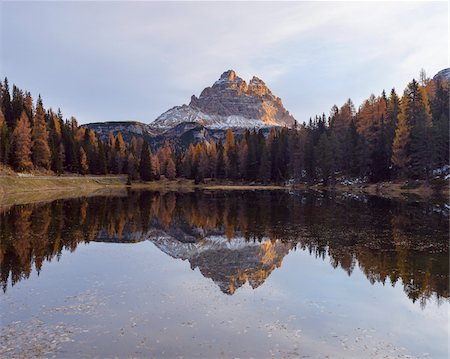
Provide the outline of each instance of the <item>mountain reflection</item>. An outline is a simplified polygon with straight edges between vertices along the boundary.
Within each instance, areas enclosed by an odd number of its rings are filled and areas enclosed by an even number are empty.
[[[59,200],[50,203],[13,206],[0,212],[0,271],[3,289],[29,277],[33,266],[39,273],[44,262],[59,258],[65,250],[74,251],[78,244],[92,241],[129,243],[150,240],[163,252],[175,258],[189,261],[191,268],[199,268],[202,275],[213,280],[223,293],[232,294],[241,286],[248,282],[252,289],[262,285],[273,270],[281,266],[284,257],[292,250],[306,250],[317,258],[329,258],[333,267],[340,267],[350,275],[355,266],[359,267],[371,283],[400,282],[407,296],[413,301],[420,300],[423,306],[429,298],[449,298],[448,214],[429,204],[412,204],[381,199],[375,197],[362,200],[341,196],[321,195],[309,193],[264,192],[221,192],[167,193],[132,191],[125,195]]]

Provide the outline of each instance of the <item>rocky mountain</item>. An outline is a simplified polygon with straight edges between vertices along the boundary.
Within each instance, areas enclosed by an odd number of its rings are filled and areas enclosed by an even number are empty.
[[[295,119],[284,107],[280,98],[275,96],[261,79],[254,77],[247,83],[232,70],[228,70],[222,74],[218,80],[210,87],[205,88],[197,98],[194,94],[189,104],[174,107],[160,115],[155,121],[148,124],[137,122],[117,122],[91,123],[83,126],[93,129],[98,133],[102,139],[107,139],[110,132],[116,134],[120,131],[127,143],[133,136],[145,138],[153,147],[157,147],[167,139],[179,141],[183,144],[208,140],[212,138],[219,140],[224,138],[226,129],[231,128],[238,132],[247,129],[262,129],[268,132],[271,127],[293,126]]]
[[[194,122],[211,129],[246,128],[255,128],[279,126],[291,126],[295,120],[284,107],[280,98],[273,95],[270,90],[260,78],[253,77],[248,84],[231,69],[222,74],[218,80],[210,87],[205,88],[198,97],[192,96],[189,105],[176,106],[159,116],[150,126],[154,129],[166,130],[185,122]]]
[[[266,238],[258,242],[249,241],[243,238],[234,238],[230,240],[224,235],[210,236],[193,243],[182,242],[167,236],[154,237],[150,239],[161,251],[174,258],[189,261],[192,269],[198,268],[204,277],[211,278],[223,293],[232,295],[240,287],[248,282],[251,287],[255,289],[264,283],[273,270],[280,267],[284,258],[294,246],[294,244],[280,241],[272,241]]]
[[[450,68],[446,68],[438,72],[433,78],[434,81],[441,80],[445,80],[450,81]]]
[[[134,121],[120,121],[115,122],[102,122],[90,123],[83,126],[94,130],[100,137],[102,139],[106,141],[111,131],[115,136],[120,131],[126,143],[130,143],[129,142],[133,136],[138,137],[142,137],[147,141],[151,142],[153,138],[157,135],[148,125],[140,122]]]

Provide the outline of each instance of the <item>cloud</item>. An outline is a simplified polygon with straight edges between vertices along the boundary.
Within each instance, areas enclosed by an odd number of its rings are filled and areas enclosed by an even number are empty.
[[[42,93],[46,106],[61,107],[66,115],[74,115],[82,122],[132,119],[149,122],[170,107],[188,102],[192,94],[198,95],[204,87],[211,85],[226,69],[234,68],[245,80],[254,75],[260,76],[283,101],[287,107],[300,122],[317,113],[327,112],[334,103],[340,104],[351,96],[357,105],[371,93],[395,86],[400,90],[423,66],[431,75],[448,65],[447,3],[354,3],[291,2],[287,3],[206,3],[116,2],[98,3],[73,2],[44,3],[8,2],[2,4],[2,73],[23,88],[31,90],[34,95]]]

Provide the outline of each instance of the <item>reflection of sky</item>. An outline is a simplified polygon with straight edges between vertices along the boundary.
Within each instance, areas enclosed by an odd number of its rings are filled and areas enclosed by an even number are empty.
[[[60,262],[53,261],[45,265],[38,279],[34,272],[29,280],[21,281],[7,291],[2,300],[3,324],[32,317],[39,317],[45,322],[61,320],[92,329],[91,333],[80,339],[88,341],[81,347],[77,341],[69,345],[66,350],[80,350],[89,355],[93,342],[97,345],[96,353],[124,356],[134,353],[139,343],[143,341],[149,345],[150,349],[141,348],[142,352],[170,356],[182,354],[188,357],[201,353],[204,357],[218,356],[223,352],[226,357],[268,357],[271,350],[276,357],[286,352],[305,354],[327,353],[336,355],[340,352],[347,358],[361,358],[364,345],[385,354],[394,348],[406,347],[399,353],[419,355],[428,352],[434,358],[446,357],[448,304],[438,306],[430,301],[422,311],[418,303],[413,304],[405,295],[399,282],[394,289],[389,285],[371,285],[357,267],[350,276],[342,269],[333,269],[328,259],[318,259],[301,250],[293,251],[284,258],[282,267],[275,270],[262,286],[254,291],[247,285],[237,290],[233,296],[223,295],[211,279],[203,278],[198,269],[192,271],[187,261],[175,260],[164,254],[148,241],[137,244],[114,244],[94,243],[78,246],[75,253],[64,252]],[[87,292],[95,293],[95,307],[98,314],[44,314],[51,307],[68,305],[77,299],[67,297]]]
[[[247,82],[254,74],[261,77],[284,102],[287,109],[301,122],[316,114],[328,113],[333,104],[342,105],[350,96],[357,106],[374,91],[377,95],[394,87],[401,93],[408,81],[417,76],[423,66],[431,76],[448,65],[448,6],[446,2],[342,3],[311,2],[269,3],[235,3],[89,2],[1,2],[1,50],[0,74],[33,94],[42,93],[45,106],[61,107],[66,116],[75,115],[81,123],[112,120],[135,120],[149,122],[171,107],[189,102],[191,94],[198,95],[203,88],[212,84],[223,71],[233,67]]]

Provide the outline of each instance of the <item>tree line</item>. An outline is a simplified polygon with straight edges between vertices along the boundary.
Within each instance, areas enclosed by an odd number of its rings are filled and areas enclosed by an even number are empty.
[[[7,78],[0,85],[0,163],[11,166],[15,171],[25,171],[33,169],[51,170],[58,174],[65,172],[85,174],[127,174],[130,180],[157,180],[162,176],[171,179],[182,176],[200,182],[207,178],[237,181],[267,182],[282,182],[286,181],[334,183],[340,178],[357,178],[375,182],[398,178],[417,178],[428,179],[434,170],[449,164],[449,82],[441,79],[429,80],[422,71],[420,81],[413,80],[408,84],[401,98],[393,88],[388,97],[384,91],[379,96],[371,95],[357,110],[350,99],[340,107],[333,106],[328,117],[324,114],[310,119],[308,123],[296,124],[291,128],[272,128],[268,134],[263,130],[247,130],[243,133],[234,133],[230,128],[227,132],[224,141],[214,140],[190,144],[187,150],[175,143],[166,142],[153,152],[148,143],[141,138],[133,137],[127,145],[120,132],[115,135],[111,133],[105,142],[92,130],[79,126],[75,118],[64,119],[61,111],[45,110],[40,95],[34,105],[31,94],[13,86],[11,94]]]
[[[237,141],[231,130],[227,132],[224,144],[214,142],[191,144],[182,157],[177,169],[182,176],[200,181],[206,178],[222,178],[236,180],[267,182],[293,181],[333,183],[338,177],[360,179],[376,182],[399,178],[429,179],[433,170],[449,164],[449,83],[445,79],[429,80],[422,71],[420,83],[414,79],[408,84],[401,98],[393,88],[388,97],[384,91],[379,96],[371,95],[357,110],[350,99],[340,107],[333,106],[328,117],[324,114],[316,117],[301,125],[295,124],[293,128],[272,128],[267,137],[262,130],[247,130]]]

